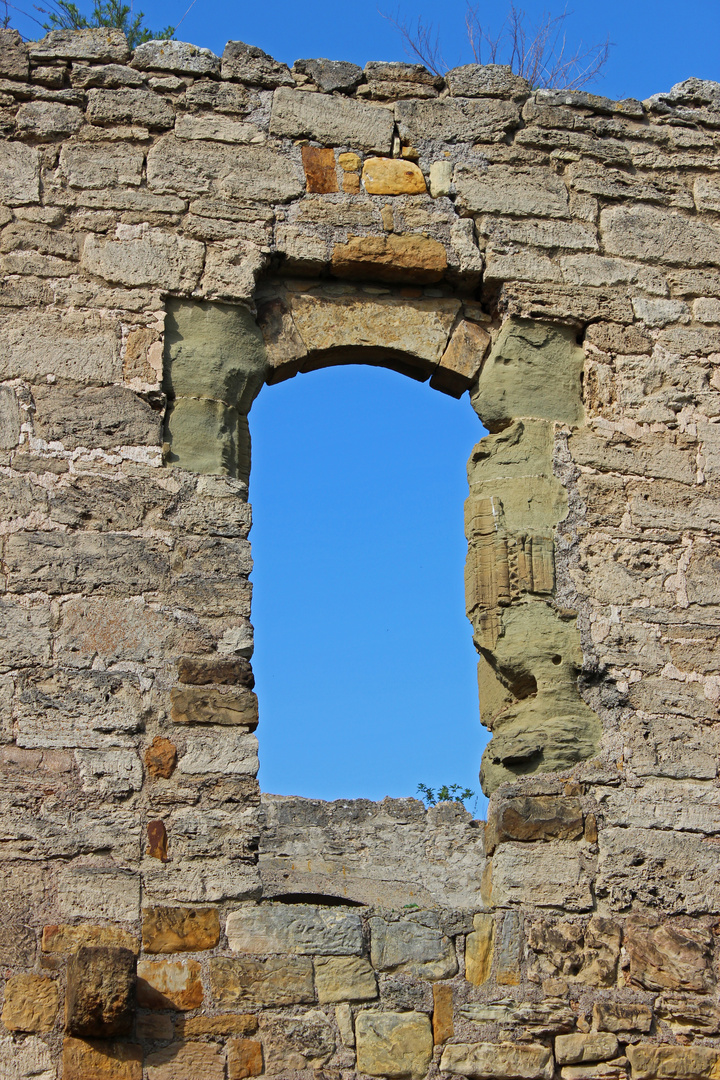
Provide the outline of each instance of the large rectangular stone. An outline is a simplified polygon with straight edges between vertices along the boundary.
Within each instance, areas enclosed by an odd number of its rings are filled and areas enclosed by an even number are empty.
[[[364,946],[362,924],[357,912],[337,907],[324,907],[306,904],[265,903],[258,905],[248,905],[230,913],[227,919],[226,931],[230,948],[237,952],[264,954],[276,953],[342,955],[360,955]]]
[[[263,202],[285,202],[300,196],[305,188],[299,177],[299,165],[297,171],[284,155],[268,147],[229,146],[210,141],[193,141],[179,140],[170,134],[157,142],[148,152],[147,165],[148,186],[155,191],[175,193],[185,198],[213,192],[223,197],[236,200],[243,205],[256,200]]]
[[[52,312],[33,311],[29,312],[15,312],[0,319],[0,379],[25,378],[44,379],[49,375],[98,384],[122,379],[122,368],[120,356],[121,333],[119,324],[106,314],[76,311]]]
[[[691,914],[720,913],[720,883],[718,879],[716,842],[691,833],[674,832],[655,829],[610,827],[602,830],[599,838],[600,848],[596,892],[599,898],[607,899],[612,906],[625,910],[631,903],[648,905],[654,908],[660,905],[666,910]]]
[[[178,768],[180,772],[188,775],[209,774],[256,775],[259,768],[257,738],[251,734],[239,734],[228,732],[205,731],[200,735],[188,735],[186,742],[186,751],[179,760]]]
[[[554,1067],[552,1051],[544,1046],[534,1044],[488,1043],[472,1043],[468,1044],[452,1044],[444,1048],[440,1064],[441,1071],[475,1080],[552,1080]]]
[[[87,271],[112,283],[134,286],[151,285],[174,291],[190,292],[196,285],[203,267],[205,249],[203,243],[178,236],[165,230],[141,226],[118,226],[114,239],[89,233],[83,247],[81,263]]]
[[[140,875],[129,871],[111,868],[70,864],[58,873],[58,904],[62,918],[101,919],[133,922],[139,918],[140,906]]]
[[[424,1014],[412,1011],[400,1013],[363,1011],[356,1018],[357,1066],[359,1072],[378,1077],[420,1079],[425,1076],[432,1057],[433,1039],[429,1018]]]
[[[144,156],[142,151],[122,143],[85,143],[79,142],[63,145],[60,156],[60,168],[71,187],[100,189],[119,184],[140,185]]]
[[[512,904],[558,907],[573,911],[590,910],[593,906],[590,874],[576,845],[569,842],[552,841],[547,843],[532,845],[514,842],[504,843],[494,855],[492,869],[492,904],[500,907]]]
[[[144,125],[151,128],[168,128],[173,126],[175,119],[174,109],[167,99],[146,89],[125,88],[113,90],[107,90],[95,88],[88,91],[87,117],[92,124],[118,124],[127,123]]]
[[[371,959],[374,967],[379,970],[405,972],[430,980],[450,978],[457,973],[457,961],[452,940],[442,933],[436,925],[424,925],[419,916],[418,922],[411,918],[395,921],[387,921],[380,917],[372,917],[369,921],[371,936]]]
[[[5,553],[8,589],[14,592],[29,592],[42,591],[52,594],[89,591],[99,587],[107,587],[122,594],[134,594],[161,587],[169,566],[168,548],[160,541],[130,536],[92,532],[48,532],[14,534],[8,539]]]
[[[460,206],[472,212],[558,218],[568,217],[568,192],[562,180],[551,168],[537,167],[532,169],[499,165],[490,165],[484,170],[474,166],[458,165],[455,169],[455,182]]]
[[[347,146],[366,152],[390,153],[394,120],[392,111],[381,106],[372,106],[341,97],[305,93],[281,87],[274,92],[270,124],[270,133],[295,139],[308,137],[326,146]]]
[[[720,230],[710,223],[679,213],[640,204],[609,207],[602,211],[600,217],[600,233],[606,253],[643,260],[650,259],[686,267],[720,265]]]
[[[109,676],[102,672],[77,672],[71,680],[61,674],[37,679],[27,683],[20,692],[16,708],[17,745],[28,748],[69,748],[106,750],[113,746],[129,746],[131,737],[142,728],[142,698],[133,679],[124,679],[120,676]]]
[[[214,1003],[224,1008],[247,1007],[270,1007],[309,1003],[315,1001],[312,961],[306,956],[286,956],[264,960],[217,957],[210,961],[210,982]]]
[[[89,1041],[68,1037],[63,1040],[62,1072],[63,1080],[133,1080],[142,1080],[143,1051],[141,1045],[101,1040]]]
[[[63,28],[50,31],[42,40],[30,43],[30,56],[35,64],[51,61],[64,60],[81,60],[110,63],[123,63],[128,59],[129,51],[127,40],[124,33],[116,28],[101,27],[78,29]]]
[[[626,1053],[631,1065],[632,1080],[716,1080],[720,1073],[720,1049],[704,1046],[660,1046],[643,1043],[627,1046]]]
[[[450,100],[434,101],[403,100],[395,103],[395,113],[399,131],[402,139],[413,146],[428,140],[447,142],[493,143],[502,141],[508,133],[518,127],[521,123],[519,106],[514,102],[486,99],[479,100]]]
[[[3,153],[0,159],[0,202],[9,206],[39,203],[39,184],[40,164],[39,153],[37,149],[18,142],[4,142]]]
[[[225,1080],[225,1056],[223,1048],[215,1043],[193,1042],[173,1043],[148,1055],[146,1062],[148,1080],[202,1080]]]

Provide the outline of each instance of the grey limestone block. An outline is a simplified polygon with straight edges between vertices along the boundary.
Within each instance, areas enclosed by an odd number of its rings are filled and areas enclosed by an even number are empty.
[[[527,80],[514,74],[510,66],[493,64],[484,65],[476,64],[469,64],[453,68],[445,74],[445,79],[451,95],[455,97],[493,97],[523,100],[531,94],[531,87]]]
[[[59,29],[50,31],[44,38],[30,45],[30,59],[36,63],[45,61],[64,60],[79,60],[106,63],[123,63],[129,57],[129,48],[124,34],[119,29],[101,28],[73,30],[69,29]]]
[[[326,146],[348,146],[367,152],[389,153],[394,123],[392,111],[381,106],[371,106],[363,103],[325,95],[304,93],[280,87],[274,94],[270,125],[270,133],[295,139],[309,137]]]
[[[364,950],[363,930],[359,914],[353,909],[302,904],[264,903],[259,905],[247,905],[229,914],[227,921],[227,934],[231,949],[236,952],[255,954],[280,954],[287,953],[299,955],[321,954],[325,956],[359,956]]]
[[[356,89],[363,77],[363,69],[354,63],[324,59],[299,59],[294,63],[293,70],[309,76],[325,93],[342,92],[349,93]]]
[[[131,66],[143,71],[156,70],[198,76],[210,75],[217,76],[220,72],[220,58],[209,50],[187,43],[174,40],[152,40],[138,45],[133,52]]]
[[[29,52],[17,29],[0,29],[0,76],[13,79],[27,79],[29,71]]]
[[[251,46],[239,41],[228,41],[223,53],[221,70],[223,79],[236,79],[247,84],[269,89],[274,89],[280,86],[294,86],[294,80],[287,66],[275,60],[256,46]]]

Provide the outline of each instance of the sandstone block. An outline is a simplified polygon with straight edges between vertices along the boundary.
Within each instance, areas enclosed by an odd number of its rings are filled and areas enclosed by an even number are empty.
[[[176,139],[193,140],[210,140],[231,144],[253,144],[265,142],[265,134],[253,124],[214,115],[195,115],[181,114],[176,118],[174,131]]]
[[[313,972],[311,959],[301,956],[281,957],[266,960],[215,958],[210,961],[210,977],[213,999],[220,1007],[252,1006],[271,1007],[314,1002]]]
[[[140,44],[133,50],[132,67],[142,71],[150,70],[167,71],[179,74],[190,74],[195,76],[212,75],[220,75],[220,59],[208,49],[202,48],[183,42],[172,40],[152,40]]]
[[[258,719],[257,696],[251,690],[221,690],[213,688],[206,689],[198,687],[172,687],[171,692],[171,718],[174,723],[193,724],[214,724],[224,726],[241,725],[251,731],[257,727]]]
[[[228,1080],[240,1080],[261,1075],[263,1071],[263,1061],[262,1044],[256,1040],[246,1039],[231,1039],[228,1044]]]
[[[403,281],[417,283],[427,283],[439,281],[443,276],[447,266],[447,257],[445,249],[441,243],[429,237],[391,234],[383,237],[360,237],[350,236],[346,244],[336,244],[333,249],[331,262],[333,275],[354,279],[371,278],[382,281]]]
[[[447,984],[435,983],[433,987],[433,1011],[432,1018],[433,1040],[435,1045],[441,1045],[454,1035],[453,1008],[453,990],[451,985]]]
[[[327,1018],[322,1010],[311,1010],[301,1016],[283,1019],[269,1019],[262,1026],[265,1071],[271,1075],[285,1076],[290,1071],[312,1068],[318,1070],[326,1063],[335,1050],[335,1038]]]
[[[451,162],[442,160],[433,162],[430,167],[429,186],[430,193],[433,198],[437,198],[449,195],[452,187],[453,171],[453,167]]]
[[[448,345],[430,381],[431,387],[459,398],[479,375],[483,362],[491,343],[490,335],[480,325],[463,319],[455,329]]]
[[[41,947],[43,952],[54,953],[68,953],[75,952],[83,946],[97,947],[102,946],[120,947],[132,951],[136,956],[140,949],[139,939],[127,931],[115,926],[101,926],[85,923],[75,925],[47,925],[43,927]]]
[[[166,434],[168,445],[167,462],[196,473],[236,476],[242,475],[244,455],[242,451],[245,446],[243,417],[235,409],[217,401],[180,397],[171,404],[166,419]]]
[[[386,1013],[363,1011],[356,1018],[357,1065],[358,1071],[369,1075],[393,1078],[410,1077],[417,1080],[425,1076],[432,1057],[433,1041],[431,1026],[428,1017],[419,1013]]]
[[[190,1039],[205,1035],[214,1036],[226,1036],[230,1035],[247,1036],[255,1034],[258,1028],[258,1018],[256,1014],[229,1013],[213,1017],[204,1016],[188,1017],[179,1017],[175,1023],[175,1031],[180,1039]]]
[[[720,260],[720,231],[709,223],[674,212],[639,204],[635,206],[617,206],[604,209],[600,216],[600,232],[606,252],[624,257],[656,260],[685,267],[717,265]]]
[[[627,1047],[626,1053],[631,1065],[632,1080],[698,1080],[715,1080],[720,1074],[720,1050],[714,1047],[696,1046],[655,1046],[650,1044],[641,1043]]]
[[[257,47],[238,41],[228,41],[223,52],[221,72],[223,79],[236,79],[241,82],[271,90],[281,86],[295,86],[294,80],[286,65],[278,62]]]
[[[178,662],[178,678],[181,683],[193,685],[219,684],[224,685],[238,685],[252,690],[254,683],[254,679],[249,661],[243,658],[218,657],[214,656],[206,658],[183,657]]]
[[[546,1047],[534,1044],[486,1043],[452,1044],[444,1048],[440,1064],[441,1071],[466,1077],[470,1080],[552,1080],[554,1069],[552,1052]]]
[[[586,1065],[563,1066],[560,1071],[561,1080],[627,1080],[627,1057],[620,1057],[612,1061],[602,1062]]]
[[[136,1016],[135,1027],[136,1037],[142,1041],[161,1041],[168,1042],[174,1038],[175,1028],[173,1017],[166,1014],[157,1013]]]
[[[58,902],[61,915],[66,918],[94,919],[98,918],[116,921],[135,921],[140,915],[140,876],[136,873],[112,868],[70,865],[58,873]]]
[[[81,110],[75,106],[70,106],[55,102],[36,101],[22,103],[16,115],[16,122],[19,130],[25,134],[33,136],[39,139],[46,139],[71,135],[79,129],[83,122],[83,115]]]
[[[540,906],[563,907],[571,911],[589,911],[593,906],[588,873],[577,851],[567,842],[554,841],[535,847],[513,842],[502,844],[493,858],[492,883],[492,904],[502,907],[512,903]]]
[[[130,54],[125,36],[119,29],[101,27],[77,30],[65,29],[52,30],[42,39],[30,45],[30,58],[35,63],[58,60],[83,60],[104,63],[124,63]]]
[[[160,736],[155,736],[152,743],[145,752],[144,760],[146,769],[150,776],[157,778],[169,778],[175,769],[177,760],[177,747],[169,740]]]
[[[701,1033],[705,1035],[717,1035],[720,1030],[720,1010],[711,997],[689,997],[683,994],[664,993],[655,1003],[656,1012],[670,1027],[674,1034],[685,1035],[691,1032]],[[650,1031],[650,1025],[640,1030]]]
[[[0,391],[0,449],[13,449],[18,445],[20,434],[21,416],[16,393],[12,388],[2,387]]]
[[[194,952],[213,948],[218,944],[220,936],[219,914],[216,908],[153,907],[144,909],[142,931],[143,950],[150,953],[170,953],[182,951]]]
[[[252,300],[257,276],[266,264],[267,258],[254,243],[235,240],[229,240],[209,246],[201,285],[203,295],[212,299]]]
[[[400,159],[376,157],[371,157],[365,160],[362,172],[362,182],[367,192],[373,195],[413,195],[426,193],[425,179],[420,169],[413,162]]]
[[[338,191],[335,157],[333,150],[308,146],[302,146],[301,151],[308,193],[332,193]]]
[[[403,141],[411,145],[418,145],[425,141],[456,143],[493,143],[502,141],[508,133],[520,126],[520,110],[514,102],[486,99],[481,101],[445,99],[441,101],[420,101],[416,100],[398,101],[394,108],[399,131]]]
[[[586,1033],[578,1033],[559,1035],[555,1040],[555,1052],[556,1062],[561,1065],[577,1064],[610,1060],[618,1054],[618,1039],[613,1033]]]
[[[466,936],[465,951],[465,977],[471,983],[477,986],[481,985],[489,979],[491,972],[493,956],[493,947],[495,935],[495,920],[493,915],[476,914],[473,919],[474,931]]]
[[[256,776],[259,767],[257,738],[253,735],[228,733],[219,735],[207,731],[201,736],[188,736],[186,742],[187,748],[185,753],[180,759],[178,767],[180,773],[190,775],[205,774],[212,775],[223,774]]]
[[[104,1038],[128,1034],[132,1027],[135,984],[135,954],[130,949],[114,946],[81,946],[68,960],[65,1006],[65,1029],[69,1034],[86,1038]]]
[[[148,186],[154,191],[175,193],[185,198],[212,193],[244,203],[257,200],[265,203],[284,202],[297,198],[303,193],[304,186],[294,168],[289,168],[287,160],[281,153],[266,147],[225,146],[211,141],[189,143],[170,134],[157,141],[147,154]]]
[[[87,271],[113,283],[132,286],[151,285],[178,291],[191,291],[196,285],[203,267],[204,245],[200,242],[179,237],[164,230],[140,226],[120,227],[115,239],[90,234],[86,239],[82,254],[82,264]]]
[[[143,151],[121,144],[103,144],[78,142],[63,145],[60,155],[60,168],[70,186],[85,189],[103,189],[116,185],[127,185],[136,186],[140,184],[144,158]]]
[[[0,160],[0,200],[3,204],[12,206],[39,202],[39,153],[37,149],[17,142],[5,142],[3,149],[3,154]]]
[[[579,799],[572,797],[544,796],[505,797],[494,795],[490,803],[486,831],[486,846],[488,853],[492,853],[498,845],[509,840],[528,841],[559,839],[579,839],[583,833],[583,816]]]
[[[146,89],[125,88],[114,90],[94,88],[88,91],[87,117],[92,124],[121,124],[126,123],[143,125],[152,128],[166,129],[172,127],[175,121],[174,109],[166,99]]]
[[[341,98],[280,88],[274,93],[270,124],[271,134],[295,138],[310,138],[327,146],[348,146],[366,152],[390,153],[394,121],[391,110]]]
[[[33,424],[37,436],[46,440],[61,442],[64,448],[70,450],[79,446],[108,449],[121,446],[159,446],[161,441],[161,419],[156,411],[128,388],[119,386],[99,388],[57,384],[36,385],[32,390],[36,408]]]
[[[314,960],[315,980],[318,1000],[321,1004],[341,1002],[365,1001],[374,1000],[377,996],[377,987],[375,974],[367,960],[361,957],[347,957],[319,956]]]
[[[667,924],[653,927],[633,918],[626,926],[625,947],[630,957],[630,979],[635,984],[649,990],[679,990],[704,993],[710,990],[714,982],[710,960],[711,937],[703,926],[693,929]]]
[[[446,73],[445,80],[453,97],[497,97],[521,100],[529,96],[531,87],[527,80],[513,73],[510,65],[486,64],[467,64],[452,69]]]
[[[69,1037],[64,1039],[62,1060],[63,1080],[133,1080],[142,1080],[143,1051],[140,1045],[107,1041],[86,1041]]]
[[[358,86],[363,76],[363,69],[357,65],[349,62],[324,59],[300,59],[294,62],[293,69],[309,76],[325,93],[342,92],[350,92]]]
[[[56,1080],[57,1070],[53,1063],[48,1045],[43,1039],[32,1036],[18,1042],[12,1037],[0,1037],[0,1057],[7,1080]]]
[[[141,960],[137,966],[137,1002],[143,1007],[153,1009],[174,1009],[185,1011],[199,1008],[203,1000],[203,990],[200,964],[194,960],[172,961],[151,961]]]
[[[336,907],[322,907],[304,904],[281,904],[266,903],[257,905],[248,905],[228,914],[226,931],[230,947],[233,951],[262,954],[271,953],[311,954],[318,953],[327,955],[350,956],[362,953],[364,945],[361,919],[355,911]]]
[[[651,1008],[647,1005],[632,1003],[604,1002],[596,1002],[593,1007],[593,1024],[598,1031],[619,1032],[639,1031],[647,1034],[651,1030],[653,1016]]]
[[[470,166],[456,165],[454,178],[460,205],[473,212],[556,218],[568,217],[568,196],[565,184],[552,170],[539,167],[531,170],[491,164],[484,172]]]
[[[1,1018],[4,1025],[9,1031],[26,1032],[47,1032],[53,1030],[59,1004],[58,983],[54,980],[46,977],[30,974],[20,974],[10,977],[6,982],[4,992],[4,1001]]]
[[[432,980],[450,978],[457,972],[457,962],[452,941],[437,929],[408,919],[391,923],[377,916],[369,920],[371,935],[371,961],[376,970],[407,972],[419,977]]]
[[[512,909],[503,913],[496,939],[495,953],[496,957],[496,980],[501,985],[519,985],[521,980],[521,963],[523,951],[523,921],[520,913]]]
[[[24,43],[18,31],[14,29],[1,29],[0,34],[0,77],[26,80],[29,72],[29,59],[28,48]]]
[[[223,1049],[215,1043],[187,1042],[185,1043],[173,1043],[148,1055],[146,1062],[148,1080],[196,1080],[225,1080],[225,1063]]]
[[[580,922],[564,919],[554,919],[530,920],[527,932],[528,944],[539,955],[532,972],[539,978],[562,976],[568,980],[591,986],[614,986],[621,942],[621,931],[619,926],[611,920],[598,916],[593,916],[584,928]]]
[[[0,866],[0,893],[3,898],[5,917],[0,923],[0,963],[9,968],[21,964],[25,967],[32,968],[36,958],[36,926],[54,915],[55,902],[50,898],[56,887],[56,879],[49,866],[40,862],[6,859]]]

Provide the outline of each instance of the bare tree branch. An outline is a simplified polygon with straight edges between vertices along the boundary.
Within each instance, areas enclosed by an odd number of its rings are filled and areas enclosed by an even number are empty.
[[[537,24],[531,23],[526,12],[511,2],[506,17],[497,33],[493,35],[483,25],[479,12],[479,4],[473,5],[468,1],[465,18],[466,33],[473,61],[479,64],[507,63],[515,73],[527,79],[533,88],[550,88],[577,90],[599,75],[608,61],[611,44],[608,38],[599,45],[584,47],[582,41],[573,52],[568,48],[566,22],[571,14],[566,8],[559,14],[545,13]],[[447,68],[442,56],[438,34],[433,25],[419,17],[416,24],[398,16],[383,15],[401,33],[407,54],[418,60],[436,74],[444,74]]]

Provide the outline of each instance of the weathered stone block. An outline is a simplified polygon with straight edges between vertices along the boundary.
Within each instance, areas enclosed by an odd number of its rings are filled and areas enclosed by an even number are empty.
[[[223,79],[236,79],[242,82],[268,89],[273,89],[280,86],[294,86],[294,80],[287,66],[275,60],[256,46],[248,45],[239,41],[228,41],[223,52],[221,73]]]
[[[309,146],[301,147],[303,167],[305,172],[308,193],[332,193],[338,191],[335,157],[333,150]]]
[[[372,195],[414,195],[426,193],[425,179],[420,169],[413,162],[401,159],[376,157],[366,158],[362,172],[362,182],[367,192]]]
[[[214,1002],[221,1007],[251,1006],[280,1006],[314,1002],[313,972],[311,959],[301,956],[292,956],[282,958],[271,958],[265,961],[252,959],[213,958],[210,962],[210,980]]]
[[[172,687],[171,692],[171,718],[174,723],[195,724],[214,724],[224,726],[241,725],[251,731],[257,727],[258,719],[258,706],[256,694],[249,690],[232,691],[228,690],[177,687]]]
[[[639,1031],[647,1034],[652,1026],[653,1015],[652,1010],[649,1006],[637,1003],[597,1002],[593,1006],[593,1024],[598,1031],[619,1032]]]
[[[604,209],[600,216],[600,231],[605,251],[624,257],[655,260],[687,267],[710,265],[717,265],[720,260],[720,232],[712,224],[675,212],[640,204],[635,206],[617,206]]]
[[[79,108],[55,102],[36,101],[23,103],[18,110],[16,117],[17,126],[24,134],[33,136],[39,139],[47,139],[71,135],[83,125],[83,113]]]
[[[254,735],[229,733],[218,734],[206,730],[201,736],[188,735],[186,742],[186,751],[180,759],[178,767],[180,773],[191,775],[204,774],[213,775],[222,774],[256,776],[259,767],[258,756],[258,741]]]
[[[180,468],[197,473],[227,475],[233,477],[249,475],[249,437],[246,431],[246,421],[237,411],[221,402],[204,399],[181,397],[175,400],[166,415],[166,437],[168,445],[167,461]]]
[[[87,117],[92,124],[113,124],[132,123],[154,128],[166,129],[173,126],[175,119],[174,109],[166,99],[146,89],[125,88],[113,90],[95,88],[88,91]]]
[[[177,747],[169,740],[161,736],[155,736],[152,743],[147,749],[144,756],[145,766],[149,775],[155,778],[169,778],[175,769],[177,761]]]
[[[361,957],[345,957],[319,956],[314,960],[315,982],[318,998],[321,1004],[341,1002],[368,1001],[377,998],[377,985],[375,975],[368,961]]]
[[[363,76],[363,69],[357,65],[349,62],[328,60],[329,59],[301,59],[294,61],[293,70],[308,75],[325,93],[340,92],[350,92],[358,86]]]
[[[444,246],[438,241],[428,237],[391,234],[387,236],[349,237],[348,243],[334,245],[331,262],[333,275],[354,279],[370,278],[383,281],[403,281],[417,283],[429,283],[438,281],[442,278],[447,266],[447,256]]]
[[[140,949],[140,941],[129,932],[116,926],[99,926],[85,923],[76,925],[47,925],[43,928],[41,946],[43,952],[54,953],[73,953],[83,946],[95,947],[104,946],[119,947],[130,950],[137,956]]]
[[[151,961],[141,960],[137,966],[137,1001],[142,1007],[154,1009],[176,1009],[182,1011],[187,1011],[199,1008],[203,1000],[203,990],[200,964],[194,960],[172,961]]]
[[[472,1043],[468,1044],[452,1044],[444,1048],[440,1064],[441,1071],[466,1077],[470,1080],[551,1080],[554,1072],[552,1051],[543,1046],[532,1044],[512,1044]]]
[[[704,993],[711,989],[714,982],[710,960],[711,936],[704,927],[689,928],[667,924],[654,927],[636,919],[630,919],[626,925],[625,946],[630,959],[630,979],[634,984],[649,990],[680,990]]]
[[[661,903],[666,909],[693,914],[720,911],[720,893],[712,851],[706,839],[694,834],[651,829],[611,827],[603,829],[599,836],[600,849],[596,889],[599,896],[612,896],[612,903],[625,907],[635,898],[642,903],[656,908]],[[637,875],[638,858],[645,867],[643,875]],[[673,875],[666,874],[670,864],[673,868]]]
[[[31,1036],[19,1042],[12,1037],[0,1037],[0,1061],[3,1066],[7,1080],[56,1080],[57,1070],[52,1060],[49,1047],[43,1039]]]
[[[4,990],[4,1001],[1,1018],[4,1025],[9,1031],[24,1032],[49,1032],[54,1028],[59,1004],[58,982],[50,978],[31,974],[18,974],[7,979]]]
[[[148,186],[155,191],[175,193],[185,198],[213,192],[231,200],[237,198],[242,204],[256,200],[267,203],[286,202],[303,194],[304,185],[295,170],[288,167],[287,159],[275,150],[258,146],[249,147],[227,146],[212,141],[187,143],[170,134],[155,143],[148,153],[147,168]]]
[[[453,987],[448,984],[434,983],[433,988],[433,1009],[432,1020],[433,1040],[435,1045],[441,1045],[454,1035],[453,1008]]]
[[[182,951],[194,952],[213,948],[218,944],[220,936],[219,914],[216,908],[153,907],[144,909],[142,931],[143,950],[150,953],[170,953]]]
[[[69,1034],[86,1038],[104,1038],[128,1034],[132,1027],[135,984],[135,953],[129,949],[115,946],[81,946],[68,961],[65,1006],[65,1029]]]
[[[521,100],[529,96],[531,87],[527,80],[513,73],[510,65],[488,64],[467,64],[452,69],[445,74],[445,80],[453,97],[497,97]]]
[[[262,1028],[265,1069],[271,1075],[285,1075],[290,1071],[313,1068],[317,1070],[327,1063],[335,1048],[335,1038],[325,1013],[319,1010],[312,1010],[298,1017],[283,1019],[267,1019]]]
[[[0,30],[0,77],[26,80],[29,72],[29,58],[28,49],[17,30],[4,28]]]
[[[559,218],[568,217],[568,196],[565,184],[552,170],[544,168],[525,169],[499,165],[490,165],[484,172],[470,166],[460,164],[455,167],[454,179],[460,205],[471,212]]]
[[[17,142],[5,142],[3,149],[3,154],[0,163],[0,201],[9,206],[39,203],[39,153],[37,149]]]
[[[627,1047],[626,1053],[631,1065],[632,1080],[698,1080],[715,1080],[720,1074],[720,1049],[703,1046],[657,1046],[640,1043]]]
[[[589,873],[576,849],[569,842],[551,841],[546,844],[533,846],[512,842],[501,845],[493,858],[492,879],[492,903],[497,906],[506,906],[513,903],[564,908],[571,911],[586,911],[593,907]]]
[[[401,138],[411,145],[417,145],[427,140],[452,143],[465,142],[482,142],[495,143],[503,140],[508,133],[521,124],[519,107],[513,102],[486,99],[481,102],[470,100],[445,100],[441,102],[409,100],[397,102],[395,106],[396,117]]]
[[[481,985],[489,979],[491,972],[493,957],[493,948],[495,936],[495,919],[493,915],[487,914],[476,914],[473,919],[473,932],[467,935],[465,945],[465,977],[471,983],[477,986]]]
[[[210,657],[183,657],[178,662],[178,678],[181,683],[195,685],[217,684],[224,685],[238,685],[252,690],[254,683],[254,679],[249,661],[243,658],[208,656]]]
[[[558,839],[579,839],[583,834],[583,817],[580,800],[574,797],[540,796],[509,797],[495,794],[490,801],[486,831],[486,846],[488,853],[492,853],[498,845],[508,840],[531,841]]]
[[[463,319],[455,329],[448,345],[430,381],[431,387],[459,398],[479,375],[484,360],[491,343],[490,335],[481,326]]]
[[[274,94],[270,125],[270,133],[297,139],[307,137],[327,146],[349,146],[365,152],[390,153],[393,125],[393,115],[391,110],[380,107],[373,107],[354,101],[318,94],[308,94],[280,87]]]
[[[63,1080],[114,1080],[142,1080],[143,1050],[138,1044],[107,1041],[86,1041],[69,1037],[64,1039],[62,1060]]]
[[[419,1013],[382,1013],[363,1011],[356,1017],[357,1070],[368,1075],[393,1078],[410,1077],[414,1080],[424,1077],[432,1057],[433,1041],[431,1026],[428,1017]]]
[[[654,1002],[657,1013],[669,1026],[675,1035],[686,1035],[691,1032],[709,1036],[720,1033],[720,1010],[711,997],[704,996],[700,997],[681,994],[665,993]],[[650,1025],[640,1030],[650,1031]]]
[[[172,40],[152,40],[140,44],[134,49],[132,57],[132,67],[142,71],[155,70],[198,76],[209,75],[220,75],[220,59],[208,49],[198,47],[188,43]]]
[[[146,1062],[148,1080],[188,1080],[192,1077],[204,1080],[225,1080],[225,1055],[222,1047],[214,1043],[192,1042],[173,1043],[148,1055]]]
[[[203,267],[204,245],[197,241],[179,237],[163,230],[139,226],[120,226],[114,238],[101,237],[94,234],[88,235],[83,248],[81,261],[86,270],[110,282],[132,286],[151,285],[178,291],[191,291],[195,286]]]
[[[228,1044],[228,1080],[240,1080],[261,1075],[264,1068],[263,1061],[262,1044],[256,1040],[246,1039],[231,1039]]]
[[[396,922],[389,922],[379,917],[372,917],[369,921],[371,936],[371,961],[376,970],[407,972],[430,980],[450,978],[457,972],[457,961],[452,941],[437,928],[407,919]]]
[[[350,956],[362,953],[364,945],[361,919],[355,911],[336,907],[322,907],[304,904],[266,904],[248,905],[230,913],[227,919],[226,931],[230,948],[235,951],[261,954],[276,953],[341,955]]]
[[[247,1036],[255,1034],[258,1028],[258,1018],[256,1014],[229,1013],[211,1017],[207,1016],[183,1017],[178,1018],[175,1023],[175,1030],[179,1039],[192,1038],[208,1035],[213,1036],[219,1036],[238,1035]]]
[[[158,413],[128,388],[119,386],[99,388],[57,384],[36,385],[32,390],[36,408],[33,424],[37,436],[46,440],[61,442],[64,448],[70,450],[80,446],[106,449],[122,446],[159,446],[161,442],[162,421]]]
[[[620,954],[621,932],[619,925],[608,919],[594,915],[584,927],[581,922],[561,919],[530,920],[527,929],[528,944],[539,956],[532,970],[532,978],[536,981],[561,976],[567,980],[591,986],[609,986],[615,984],[617,965]]]
[[[78,143],[63,145],[60,156],[60,167],[70,186],[85,189],[103,189],[115,185],[130,185],[135,186],[140,184],[144,157],[142,151],[120,144]]]
[[[71,865],[58,872],[58,899],[60,912],[63,917],[89,919],[100,918],[115,921],[136,921],[140,912],[140,874],[113,868],[79,865]]]
[[[618,1052],[618,1039],[613,1033],[576,1033],[557,1036],[555,1040],[555,1052],[556,1062],[561,1065],[606,1061],[616,1056]]]
[[[123,63],[129,56],[128,44],[124,34],[118,29],[101,27],[75,30],[64,28],[50,31],[44,38],[30,45],[30,58],[35,63],[58,60],[84,60],[102,63]]]

